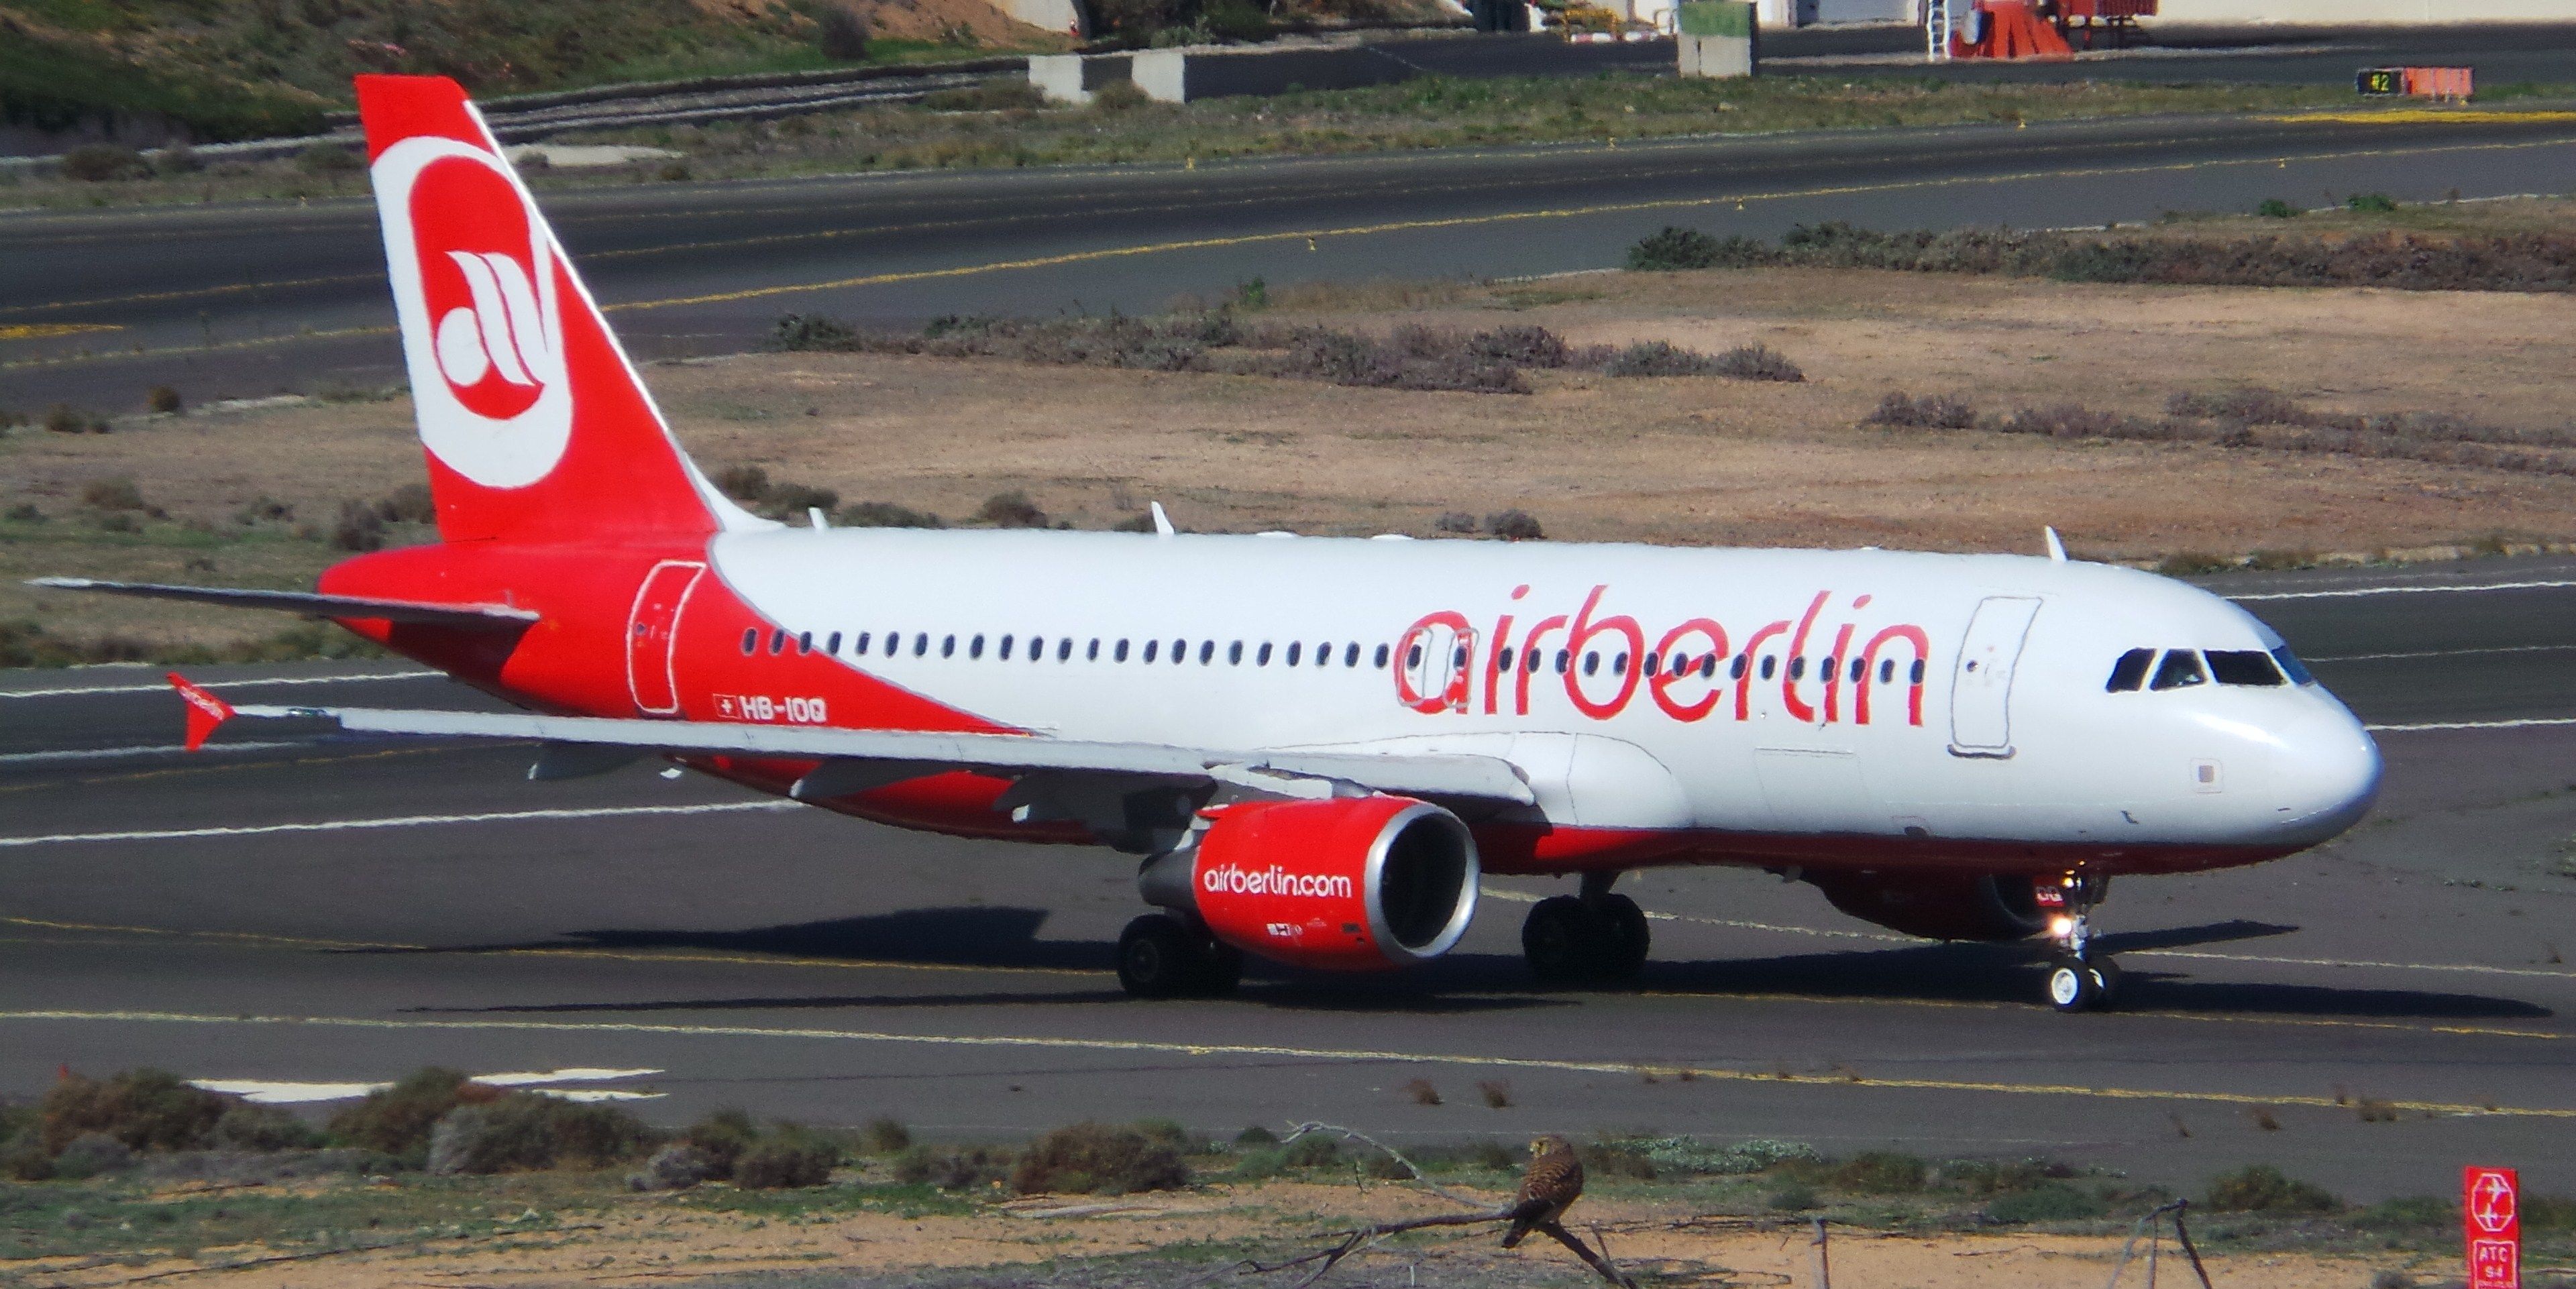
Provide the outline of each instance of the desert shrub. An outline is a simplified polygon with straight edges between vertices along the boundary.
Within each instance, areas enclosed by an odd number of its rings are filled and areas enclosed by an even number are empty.
[[[740,1186],[757,1189],[786,1189],[822,1185],[842,1157],[839,1146],[796,1125],[780,1124],[744,1151],[734,1166],[733,1179]]]
[[[671,1191],[688,1189],[706,1181],[718,1179],[724,1175],[706,1153],[694,1146],[674,1141],[655,1152],[642,1168],[626,1178],[630,1189],[638,1191]]]
[[[1575,352],[1561,337],[1544,327],[1533,325],[1514,325],[1475,334],[1467,342],[1471,355],[1483,361],[1531,368],[1554,369],[1569,366]]]
[[[708,1162],[711,1177],[722,1178],[730,1177],[741,1155],[759,1136],[758,1128],[746,1112],[739,1109],[727,1108],[714,1111],[684,1129],[674,1143],[698,1150]]]
[[[168,385],[156,385],[146,392],[146,402],[149,410],[157,414],[174,414],[182,410],[182,398],[176,389]]]
[[[1718,238],[1694,229],[1670,225],[1629,247],[1625,266],[1632,271],[1673,271],[1728,267],[1748,267],[1769,262],[1778,257],[1759,241],[1739,236]]]
[[[746,505],[758,503],[766,498],[771,486],[767,473],[762,467],[747,464],[730,466],[716,472],[711,481],[727,496]]]
[[[38,1131],[31,1126],[0,1140],[0,1177],[22,1182],[34,1182],[48,1180],[54,1176],[53,1155],[43,1147]]]
[[[462,1103],[495,1101],[499,1094],[488,1087],[469,1083],[461,1072],[438,1067],[423,1067],[386,1088],[372,1092],[356,1104],[338,1111],[327,1122],[326,1131],[336,1142],[399,1157],[413,1157],[425,1150],[435,1123]]]
[[[1497,1109],[1510,1108],[1514,1103],[1512,1087],[1507,1080],[1485,1080],[1478,1082],[1477,1087],[1481,1099],[1488,1108]]]
[[[1605,374],[1616,377],[1659,377],[1714,376],[1736,379],[1803,382],[1803,373],[1793,362],[1763,346],[1740,347],[1718,355],[1708,355],[1657,340],[1636,343],[1616,353],[1601,367]]]
[[[308,174],[319,175],[336,175],[353,173],[365,168],[355,152],[344,146],[317,142],[298,153],[295,163],[298,169]]]
[[[149,508],[135,481],[129,475],[90,481],[82,487],[79,498],[82,505],[101,511],[143,511]]]
[[[2005,1194],[1987,1203],[1986,1213],[1993,1221],[2016,1224],[2038,1222],[2086,1220],[2103,1216],[2109,1211],[2099,1196],[2059,1182],[2052,1182],[2035,1188]]]
[[[2169,439],[2177,437],[2169,429],[2136,417],[2067,403],[2041,408],[2021,408],[1992,427],[2002,432],[2065,439]]]
[[[2527,1230],[2557,1232],[2576,1230],[2576,1198],[2547,1195],[2525,1195],[2520,1200],[2522,1223]]]
[[[1426,1079],[1417,1078],[1409,1081],[1400,1089],[1414,1104],[1426,1106],[1438,1106],[1443,1103],[1442,1098],[1436,1087]]]
[[[1275,1133],[1265,1127],[1258,1125],[1251,1125],[1235,1136],[1234,1144],[1238,1146],[1256,1147],[1276,1144],[1280,1141]]]
[[[2348,196],[2345,202],[2346,207],[2355,212],[2384,214],[2396,212],[2399,207],[2397,202],[2387,194],[2374,192],[2365,194],[2355,194]]]
[[[896,1159],[893,1172],[898,1181],[913,1184],[925,1184],[951,1191],[981,1188],[1010,1180],[1014,1159],[1009,1152],[991,1147],[936,1148],[927,1146],[913,1146]]]
[[[1286,1152],[1278,1148],[1259,1148],[1240,1153],[1227,1174],[1237,1181],[1257,1181],[1278,1177],[1287,1170]]]
[[[661,182],[686,182],[693,176],[690,169],[683,161],[673,160],[667,162],[656,171],[655,177]]]
[[[2210,394],[2179,392],[2169,398],[2166,409],[2170,415],[2207,419],[2221,419],[2261,425],[2309,426],[2328,424],[2330,418],[2321,418],[2296,401],[2277,391],[2259,387],[2244,387],[2220,393]],[[2349,418],[2350,425],[2359,426],[2359,418]]]
[[[1033,1143],[1015,1168],[1010,1182],[1012,1189],[1024,1194],[1047,1192],[1099,1192],[1117,1194],[1181,1188],[1189,1182],[1189,1171],[1178,1150],[1132,1129],[1086,1122],[1050,1132]]]
[[[1444,533],[1468,535],[1474,534],[1478,527],[1476,517],[1470,513],[1453,511],[1443,513],[1435,518],[1433,525],[1435,531]]]
[[[864,61],[868,55],[869,33],[865,22],[855,10],[846,5],[834,4],[822,10],[816,17],[816,41],[818,49],[826,58],[843,62]]]
[[[2258,217],[2273,219],[2289,219],[2298,217],[2301,213],[2299,209],[2288,202],[2277,198],[2268,198],[2258,203],[2254,212]]]
[[[1800,1212],[1814,1209],[1818,1203],[1818,1196],[1813,1188],[1803,1183],[1792,1181],[1772,1189],[1766,1195],[1764,1201],[1766,1207],[1777,1212]]]
[[[429,487],[421,482],[400,486],[372,504],[379,518],[389,523],[432,524],[436,519],[436,510]]]
[[[978,521],[995,527],[1012,528],[1042,528],[1048,525],[1048,517],[1023,490],[1011,490],[989,496],[975,515]]]
[[[33,503],[21,503],[0,514],[0,518],[9,522],[34,524],[47,522],[47,517],[41,509]]]
[[[260,1151],[275,1151],[316,1148],[324,1144],[324,1135],[319,1129],[293,1113],[278,1107],[244,1101],[228,1108],[215,1123],[210,1133],[210,1144],[225,1149]]]
[[[484,1174],[544,1169],[564,1164],[599,1168],[636,1155],[651,1141],[651,1131],[631,1113],[612,1105],[579,1103],[533,1093],[513,1092],[486,1103],[458,1105],[439,1118],[428,1137],[427,1170],[435,1175]],[[738,1176],[751,1157],[748,1153],[737,1167]]]
[[[56,1153],[52,1161],[53,1176],[69,1180],[78,1180],[123,1170],[133,1162],[134,1150],[123,1142],[103,1132],[86,1132],[74,1138]]]
[[[1666,1173],[1739,1175],[1761,1173],[1785,1161],[1816,1163],[1821,1158],[1813,1148],[1803,1143],[1756,1139],[1723,1146],[1686,1136],[1620,1139],[1623,1146],[1649,1158]]]
[[[845,527],[883,527],[938,528],[945,526],[939,516],[890,503],[878,502],[860,502],[844,508],[833,515],[833,524]]]
[[[2072,1170],[2064,1165],[2038,1160],[1974,1160],[1947,1162],[1939,1170],[1941,1181],[1973,1195],[1982,1197],[2032,1190],[2056,1179],[2072,1176]]]
[[[790,313],[780,317],[774,326],[771,341],[772,347],[787,351],[826,350],[843,350],[855,347],[859,334],[856,329],[845,323],[819,315]]]
[[[109,432],[109,423],[105,418],[65,403],[55,403],[48,408],[42,419],[42,427],[49,432],[72,434]]]
[[[292,521],[295,512],[291,504],[276,499],[264,493],[234,511],[234,523],[247,526],[263,523],[280,523]]]
[[[1318,1168],[1334,1166],[1340,1162],[1342,1155],[1339,1143],[1332,1138],[1316,1134],[1310,1134],[1288,1144],[1283,1154],[1283,1164],[1293,1168]]]
[[[1707,370],[1709,374],[1731,379],[1799,383],[1804,381],[1803,371],[1787,358],[1761,344],[1740,346],[1711,357]]]
[[[120,1073],[100,1081],[74,1074],[57,1081],[40,1104],[40,1140],[47,1152],[58,1153],[75,1138],[87,1133],[103,1133],[133,1150],[181,1150],[202,1147],[222,1115],[239,1101],[192,1087],[167,1071],[145,1068]]]
[[[1641,1180],[1655,1180],[1661,1173],[1650,1154],[1632,1142],[1620,1140],[1604,1140],[1577,1145],[1577,1154],[1588,1176],[1599,1178],[1629,1178]]]
[[[1832,1183],[1840,1189],[1863,1194],[1910,1194],[1922,1191],[1928,1179],[1928,1167],[1922,1159],[1912,1155],[1893,1152],[1867,1152],[1849,1159],[1832,1172]]]
[[[860,1134],[860,1145],[867,1153],[875,1155],[891,1155],[903,1152],[913,1145],[911,1134],[907,1126],[899,1120],[889,1117],[880,1117],[869,1122]]]
[[[1514,508],[1488,515],[1485,520],[1486,531],[1494,537],[1511,541],[1540,540],[1544,538],[1544,531],[1539,521],[1524,510]]]
[[[835,490],[799,483],[784,482],[773,485],[756,510],[773,518],[786,518],[802,516],[814,509],[821,509],[828,514],[839,506],[839,494]]]
[[[155,174],[166,176],[193,174],[203,169],[203,159],[184,142],[170,144],[156,151],[150,159],[150,167]]]
[[[1140,512],[1117,521],[1110,526],[1110,531],[1134,533],[1154,533],[1159,530],[1149,512]]]
[[[1931,429],[1971,429],[1977,425],[1977,416],[1972,406],[1959,398],[1943,395],[1929,395],[1918,399],[1901,392],[1885,395],[1879,407],[1864,420],[1864,424]]]
[[[141,155],[132,148],[112,143],[94,143],[73,148],[63,154],[58,164],[63,177],[82,182],[104,182],[148,176],[150,168]]]
[[[1131,81],[1117,81],[1094,91],[1090,105],[1093,110],[1104,113],[1119,113],[1146,106],[1153,100]]]
[[[386,526],[383,518],[371,504],[353,498],[341,504],[329,535],[329,544],[335,549],[354,552],[372,551],[383,547]]]
[[[1365,1175],[1376,1180],[1399,1181],[1411,1180],[1416,1174],[1405,1162],[1385,1152],[1370,1152],[1360,1165]]]
[[[2289,1178],[2272,1165],[2252,1165],[2213,1179],[2203,1200],[2206,1207],[2214,1211],[2283,1214],[2311,1214],[2331,1212],[2341,1208],[2341,1202],[2329,1192],[2313,1184]]]

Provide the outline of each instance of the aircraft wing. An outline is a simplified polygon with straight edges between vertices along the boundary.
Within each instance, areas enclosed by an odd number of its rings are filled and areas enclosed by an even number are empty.
[[[104,581],[70,577],[32,578],[30,586],[293,612],[331,618],[384,620],[390,622],[490,630],[519,630],[539,620],[536,612],[503,605],[469,605],[439,604],[303,592]]]
[[[191,705],[191,739],[202,743],[197,727],[234,715],[255,718],[322,718],[356,732],[536,740],[546,745],[531,777],[550,778],[609,768],[645,754],[732,755],[822,762],[790,794],[802,800],[825,799],[950,769],[1017,774],[1065,772],[1217,782],[1288,797],[1330,797],[1336,782],[1388,793],[1532,804],[1536,796],[1516,769],[1501,758],[1471,755],[1236,751],[1000,734],[865,730],[723,722],[651,720],[378,708],[227,704],[173,676]]]

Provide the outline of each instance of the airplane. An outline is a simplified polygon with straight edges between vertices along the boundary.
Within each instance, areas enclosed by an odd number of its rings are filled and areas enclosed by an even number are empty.
[[[1109,847],[1135,856],[1145,913],[1124,929],[1114,959],[1123,988],[1138,997],[1221,996],[1239,984],[1245,955],[1327,972],[1400,968],[1441,957],[1469,928],[1485,873],[1576,878],[1525,915],[1523,953],[1541,982],[1604,985],[1637,979],[1651,947],[1645,914],[1613,885],[1622,873],[1666,865],[1747,865],[1812,885],[1845,914],[1927,939],[2048,942],[2047,1003],[2068,1012],[2109,1005],[2119,969],[2094,943],[2093,914],[2115,876],[2187,873],[2278,859],[2339,835],[2368,811],[2382,771],[2373,739],[2263,623],[2215,594],[2134,569],[2048,556],[1177,533],[1157,505],[1153,533],[788,526],[738,508],[685,455],[535,202],[463,89],[440,77],[361,76],[356,91],[440,540],[339,562],[310,593],[48,579],[46,586],[318,615],[519,707],[512,713],[232,704],[176,675],[195,749],[227,718],[328,718],[349,732],[534,741],[533,780],[601,773],[649,756],[857,818],[968,837]]]

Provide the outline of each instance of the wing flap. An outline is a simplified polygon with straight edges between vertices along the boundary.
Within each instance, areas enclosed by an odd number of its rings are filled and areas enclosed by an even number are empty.
[[[244,718],[330,718],[349,731],[431,736],[524,739],[550,743],[634,748],[663,753],[728,755],[822,760],[808,797],[840,795],[827,789],[833,781],[859,785],[877,777],[869,765],[931,773],[953,768],[1011,772],[1070,771],[1240,782],[1266,774],[1309,781],[1341,781],[1380,791],[1533,804],[1535,796],[1516,770],[1501,758],[1460,754],[1272,753],[1216,751],[1151,744],[1070,740],[1022,735],[949,733],[377,708],[241,705],[233,710]]]
[[[536,612],[503,605],[453,605],[304,592],[103,581],[69,576],[32,579],[28,584],[44,588],[212,604],[229,607],[292,612],[330,618],[382,620],[399,623],[487,630],[519,630],[539,620]]]

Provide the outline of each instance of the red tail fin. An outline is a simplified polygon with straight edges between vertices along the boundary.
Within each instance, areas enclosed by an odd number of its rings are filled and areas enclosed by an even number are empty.
[[[444,77],[360,76],[356,83],[409,377],[443,539],[548,541],[633,534],[692,535],[753,521],[723,499],[687,460],[529,194],[459,85]]]

